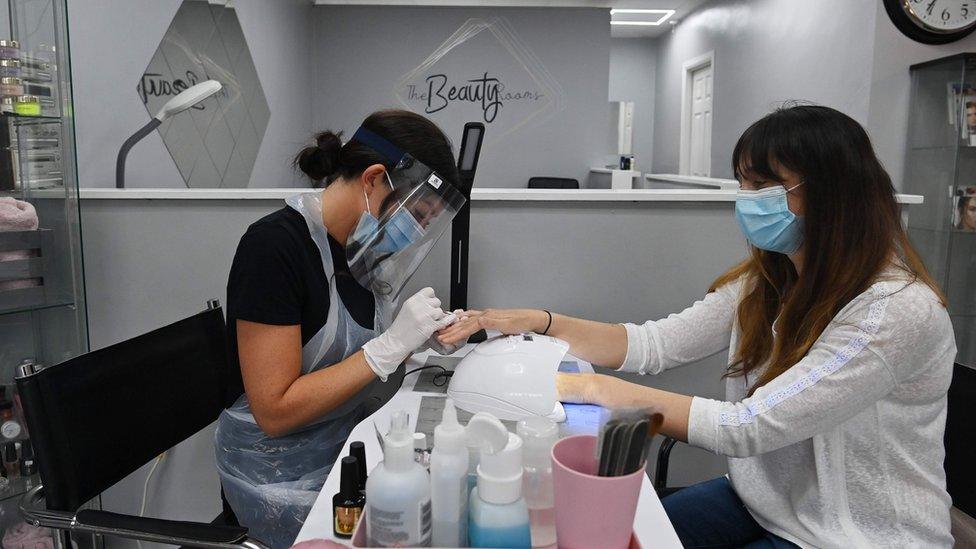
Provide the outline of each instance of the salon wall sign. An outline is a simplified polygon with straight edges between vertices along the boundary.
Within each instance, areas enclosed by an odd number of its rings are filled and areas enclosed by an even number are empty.
[[[485,138],[490,142],[499,139],[531,124],[536,124],[562,110],[565,104],[565,96],[559,84],[538,58],[516,33],[512,24],[506,18],[474,19],[468,20],[439,47],[414,69],[399,79],[394,88],[394,95],[404,107],[431,117],[443,127],[454,127],[468,121],[480,120],[490,126]]]
[[[164,74],[150,72],[144,73],[137,88],[144,105],[149,103],[149,98],[163,98],[167,100],[194,85],[209,78],[209,76],[202,78],[198,77],[193,70],[186,70],[182,78],[169,78]],[[203,102],[190,107],[197,110],[204,110],[210,102]],[[227,91],[224,87],[217,94],[227,97]]]
[[[417,101],[423,104],[425,114],[431,114],[439,112],[456,104],[472,103],[481,107],[484,122],[490,124],[494,122],[503,106],[516,102],[540,102],[546,94],[537,89],[510,90],[502,80],[486,71],[480,77],[463,79],[450,78],[445,74],[432,74],[425,79],[425,87],[420,88],[415,84],[408,84],[407,97],[408,101]]]

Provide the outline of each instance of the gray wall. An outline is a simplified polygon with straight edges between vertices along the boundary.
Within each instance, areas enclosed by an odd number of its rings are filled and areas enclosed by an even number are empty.
[[[379,108],[401,106],[393,92],[399,79],[417,67],[470,18],[503,18],[565,93],[563,110],[539,123],[531,122],[497,142],[493,137],[505,116],[505,109],[518,109],[518,104],[505,105],[497,123],[488,124],[476,185],[480,187],[524,187],[530,175],[550,175],[586,179],[591,164],[602,164],[610,149],[605,130],[610,112],[606,84],[609,68],[610,34],[606,9],[367,7],[316,6],[313,51],[316,78],[313,116],[315,129],[341,129],[351,133],[366,115]],[[457,55],[448,54],[434,70],[446,67],[453,81],[481,76],[482,67],[511,66],[510,74],[517,73],[509,55],[484,32],[476,38],[480,47],[459,47]],[[472,119],[472,113],[450,108],[430,115],[458,145],[463,124]]]
[[[658,39],[657,82],[654,146],[654,172],[677,173],[679,165],[682,65],[685,61],[714,50],[714,81],[711,177],[731,178],[730,157],[735,141],[746,127],[786,99],[804,99],[837,108],[866,125],[868,118],[868,102],[871,89],[871,68],[874,51],[872,37],[878,2],[873,0],[730,0],[706,4],[679,23],[672,32]],[[901,51],[886,51],[885,56],[898,57]]]
[[[473,307],[544,306],[563,313],[607,321],[642,321],[680,310],[702,295],[712,279],[744,255],[744,246],[734,226],[730,204],[620,203],[531,204],[475,202],[472,210],[469,306]],[[280,201],[202,201],[84,200],[82,206],[89,319],[92,347],[100,348],[199,312],[209,297],[224,299],[227,273],[240,235],[251,222],[282,205]],[[189,520],[209,520],[219,512],[219,485],[213,463],[212,426],[167,454],[151,483],[147,515]],[[721,354],[654,378],[635,378],[639,382],[686,393],[720,398],[725,355]],[[724,472],[724,460],[706,452],[682,445],[675,452],[672,481],[678,485],[708,478]],[[448,297],[449,247],[447,239],[440,242],[411,283],[411,289],[432,284],[441,296]],[[139,508],[147,466],[105,493],[104,508],[127,513]],[[662,234],[683,234],[681,239],[653,237]]]
[[[609,101],[633,101],[635,105],[634,127],[632,152],[635,156],[636,170],[647,171],[652,167],[654,127],[656,68],[656,41],[645,38],[616,38],[611,41],[609,80]],[[616,120],[611,120],[611,147],[616,144]]]
[[[72,0],[68,8],[69,17],[80,184],[85,187],[114,187],[115,158],[120,144],[150,119],[136,91],[136,86],[180,4],[180,0]],[[311,41],[311,4],[304,0],[234,0],[234,4],[271,111],[271,116],[250,180],[250,187],[293,187],[308,185],[290,169],[289,159],[311,135],[312,72],[308,62],[308,45]],[[127,187],[185,187],[184,182],[158,134],[154,132],[132,150],[128,158]]]

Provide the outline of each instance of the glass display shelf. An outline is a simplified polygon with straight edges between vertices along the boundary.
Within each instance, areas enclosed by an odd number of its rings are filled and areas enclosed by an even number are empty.
[[[970,151],[976,153],[976,146],[961,144],[959,145],[943,145],[921,146],[914,146],[909,149],[909,152],[932,151],[954,151],[958,149],[961,152],[965,153],[966,151]]]
[[[0,489],[0,502],[5,502],[10,501],[14,503],[18,503],[20,497],[32,488],[40,484],[41,482],[39,475],[33,475],[30,477],[19,476],[11,480],[7,478],[8,484]]]
[[[0,385],[6,386],[6,396],[0,394],[0,409],[6,409],[16,398],[13,379],[24,359],[43,365],[55,365],[89,350],[74,119],[66,0],[8,0],[0,13],[0,39],[6,40],[8,47],[0,49],[0,57],[21,61],[23,90],[20,94],[37,96],[37,102],[22,97],[14,99],[15,106],[34,110],[0,113],[0,197],[12,198],[31,204],[36,212],[38,230],[29,231],[22,225],[0,227]],[[39,480],[14,477],[0,491],[0,533],[22,520],[16,510],[21,496]],[[102,540],[93,536],[54,536],[54,548],[91,549],[101,547]]]
[[[18,123],[29,123],[33,121],[56,122],[61,123],[63,121],[62,117],[51,115],[21,115],[14,113],[2,113],[0,116],[16,121]]]
[[[29,312],[37,312],[61,308],[71,308],[75,307],[75,301],[67,301],[55,302],[42,305],[26,306],[25,307],[0,310],[0,316],[28,313]]]
[[[957,362],[976,367],[976,265],[976,229],[968,209],[976,202],[976,53],[963,53],[911,66],[910,70],[912,82],[903,192],[925,196],[923,204],[913,208],[908,221],[908,234],[926,266],[945,294],[948,301],[948,310],[956,336]]]

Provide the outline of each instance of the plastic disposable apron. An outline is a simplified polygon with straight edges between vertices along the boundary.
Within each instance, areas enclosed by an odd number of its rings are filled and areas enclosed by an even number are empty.
[[[242,525],[249,528],[251,535],[275,548],[292,545],[349,433],[363,417],[363,402],[372,387],[371,383],[354,397],[315,423],[284,436],[270,438],[256,425],[246,394],[221,414],[215,436],[216,460],[225,495]],[[329,284],[330,305],[326,323],[302,348],[302,374],[328,367],[343,360],[358,350],[378,332],[358,325],[347,310],[337,291],[334,267],[326,229],[322,221],[320,192],[291,196],[285,202],[304,217],[313,240],[317,245]],[[379,331],[389,324],[394,304],[377,300],[374,325]]]

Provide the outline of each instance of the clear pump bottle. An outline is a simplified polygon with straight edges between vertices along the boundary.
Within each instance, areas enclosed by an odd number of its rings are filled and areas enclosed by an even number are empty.
[[[433,530],[432,547],[465,547],[467,542],[468,500],[469,493],[467,480],[469,459],[464,428],[457,420],[457,414],[452,399],[447,398],[443,412],[442,421],[434,430],[434,446],[430,458],[431,497],[433,517]]]
[[[531,541],[528,508],[522,494],[522,441],[518,436],[508,432],[500,421],[489,414],[478,413],[470,420],[467,429],[468,437],[482,441],[480,462],[477,469],[478,473],[477,486],[472,490],[469,500],[469,517],[468,534],[470,547],[480,547],[526,549],[531,548]]]
[[[403,411],[393,412],[390,431],[384,438],[384,459],[369,475],[366,486],[367,504],[367,538],[371,547],[426,547],[430,545],[432,532],[431,515],[431,495],[428,475],[425,469],[414,461],[414,443],[412,434],[409,429],[409,415]]]
[[[523,441],[523,496],[527,502],[531,531],[532,547],[545,547],[556,546],[556,536],[551,454],[552,448],[558,439],[558,427],[553,421],[542,417],[532,417],[520,421],[517,426],[517,433]]]

